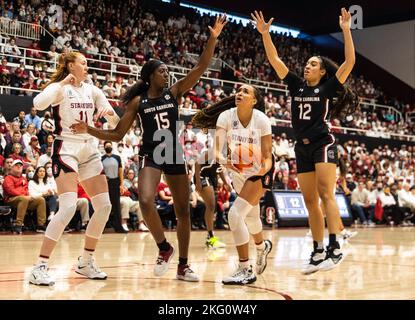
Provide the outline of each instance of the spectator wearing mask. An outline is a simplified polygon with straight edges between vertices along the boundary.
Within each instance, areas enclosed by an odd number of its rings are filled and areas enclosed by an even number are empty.
[[[36,232],[45,232],[46,212],[45,198],[34,198],[29,195],[27,179],[22,175],[23,167],[23,162],[20,160],[13,160],[11,172],[6,178],[5,176],[3,185],[5,201],[6,204],[17,209],[17,213],[16,222],[14,228],[14,232],[18,234],[22,233],[23,222],[28,209],[32,210],[36,209],[37,213],[37,223]]]
[[[40,198],[44,198],[45,202],[46,202],[49,209],[49,215],[48,220],[52,219],[57,211],[58,207],[57,197],[54,191],[50,187],[47,183],[46,171],[43,166],[37,168],[34,173],[33,178],[29,181],[28,188],[29,194],[33,199]]]

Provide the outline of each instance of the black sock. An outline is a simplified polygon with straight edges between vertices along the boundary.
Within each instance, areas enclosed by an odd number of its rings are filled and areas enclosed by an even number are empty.
[[[339,248],[339,245],[336,238],[336,234],[329,234],[329,247],[332,247]]]
[[[157,244],[158,247],[160,251],[168,251],[170,249],[170,245],[165,238],[162,242]]]
[[[187,265],[188,259],[189,258],[183,258],[179,257],[179,265]]]
[[[209,231],[208,232],[208,239],[212,238],[214,235],[213,236],[213,231],[211,230]]]

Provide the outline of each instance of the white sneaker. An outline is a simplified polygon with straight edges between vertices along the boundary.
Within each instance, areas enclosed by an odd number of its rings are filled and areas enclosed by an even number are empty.
[[[256,281],[256,276],[254,272],[253,271],[252,265],[251,265],[247,267],[238,266],[238,268],[234,273],[229,276],[224,278],[221,282],[225,285],[241,285],[250,284]]]
[[[170,245],[170,249],[167,251],[159,251],[159,255],[156,261],[156,264],[154,268],[154,275],[158,277],[163,276],[168,270],[169,264],[171,260],[174,255],[175,251],[174,247]]]
[[[264,243],[265,247],[262,251],[257,249],[257,251],[256,270],[257,274],[262,274],[264,271],[267,265],[267,258],[272,249],[272,242],[269,240],[264,240]]]
[[[356,231],[352,231],[345,229],[343,229],[340,233],[340,234],[345,240],[348,239],[352,238],[357,235],[358,232]]]
[[[91,257],[88,261],[83,261],[83,259],[81,255],[78,259],[78,264],[76,267],[75,272],[84,276],[88,277],[89,279],[100,280],[104,280],[107,278],[107,274],[99,269],[95,262],[95,258]]]
[[[325,253],[324,249],[314,249],[314,250],[311,254],[311,255],[310,259],[308,263],[301,271],[302,273],[306,275],[311,274],[318,271],[320,268],[320,266],[324,261],[326,257],[326,253]]]
[[[149,232],[149,230],[146,225],[142,222],[140,222],[138,228],[139,231],[145,232]]]
[[[32,284],[39,285],[49,286],[53,286],[55,283],[54,279],[48,275],[47,270],[48,272],[48,267],[46,263],[42,263],[34,266],[31,271],[29,282]]]
[[[199,278],[197,274],[191,269],[190,270],[190,266],[186,264],[187,265],[181,266],[179,264],[176,277],[179,280],[187,281],[192,282],[198,282],[199,280]]]
[[[122,224],[122,228],[126,231],[128,232],[129,230],[127,224]]]
[[[344,256],[340,248],[341,247],[335,248],[326,247],[326,258],[322,264],[321,262],[320,269],[320,270],[325,271],[327,271],[333,269],[339,265],[343,261],[344,257]]]

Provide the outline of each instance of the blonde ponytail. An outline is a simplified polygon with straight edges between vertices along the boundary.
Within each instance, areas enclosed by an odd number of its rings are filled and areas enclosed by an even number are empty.
[[[82,54],[78,52],[71,52],[64,54],[60,54],[58,61],[58,65],[56,71],[52,74],[51,79],[48,83],[44,85],[43,89],[47,87],[49,85],[56,82],[59,82],[66,78],[70,72],[69,71],[68,64],[70,63],[74,63],[77,58],[81,56],[82,56]]]

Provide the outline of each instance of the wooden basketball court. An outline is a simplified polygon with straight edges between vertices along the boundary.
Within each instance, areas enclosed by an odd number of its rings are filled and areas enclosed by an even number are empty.
[[[40,287],[28,284],[28,279],[31,267],[36,260],[43,235],[0,235],[0,299],[138,299],[224,299],[228,300],[237,299],[402,299],[415,299],[415,228],[388,228],[358,229],[359,234],[344,245],[347,256],[341,265],[332,271],[320,272],[307,276],[301,274],[300,269],[309,257],[312,242],[311,238],[305,237],[307,229],[282,229],[265,231],[265,236],[271,239],[274,245],[268,261],[268,267],[253,285],[226,287],[221,284],[222,277],[232,272],[237,262],[236,252],[232,245],[232,234],[228,230],[215,233],[229,246],[225,249],[207,250],[204,245],[206,233],[201,231],[192,232],[189,262],[194,270],[201,276],[201,282],[191,283],[175,280],[177,254],[167,274],[161,278],[153,277],[153,271],[157,250],[150,234],[146,233],[112,234],[105,234],[99,244],[96,256],[98,264],[108,275],[107,281],[95,281],[86,279],[76,274],[73,267],[82,251],[83,234],[64,234],[50,261],[51,273],[57,281],[54,287]],[[176,245],[176,232],[165,233],[169,241]],[[255,259],[255,251],[252,246],[251,257]]]

